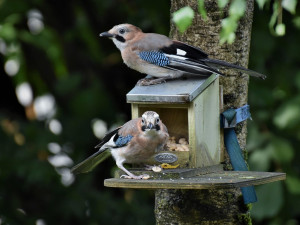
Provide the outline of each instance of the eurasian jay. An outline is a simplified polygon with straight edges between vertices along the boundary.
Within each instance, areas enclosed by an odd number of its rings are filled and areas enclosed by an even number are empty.
[[[107,32],[100,33],[100,36],[112,39],[117,48],[120,50],[124,63],[129,67],[142,73],[147,74],[158,79],[143,79],[138,82],[138,85],[149,85],[164,82],[168,79],[178,78],[184,75],[194,75],[207,77],[214,73],[224,76],[224,74],[217,69],[222,67],[234,69],[238,71],[246,73],[250,75],[264,79],[267,77],[260,73],[244,68],[240,66],[231,64],[224,61],[208,58],[208,55],[204,51],[197,47],[192,46],[179,41],[172,40],[165,36],[160,34],[150,33],[143,33],[141,29],[131,24],[121,24],[115,26]]]
[[[92,155],[82,162],[72,168],[71,172],[75,174],[89,172],[100,163],[105,160],[108,156],[112,155],[116,162],[116,165],[128,175],[121,176],[125,178],[138,179],[143,179],[149,175],[143,175],[137,176],[126,169],[123,165],[125,163],[141,163],[163,149],[169,136],[166,126],[162,122],[156,112],[152,111],[147,111],[139,118],[133,119],[124,124],[123,126],[119,127],[106,135],[102,140],[95,148],[101,148],[97,152]]]

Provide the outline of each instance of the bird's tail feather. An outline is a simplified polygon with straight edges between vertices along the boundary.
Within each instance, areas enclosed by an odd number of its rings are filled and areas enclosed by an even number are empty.
[[[192,74],[197,75],[201,74],[203,76],[207,77],[211,75],[212,73],[216,73],[222,76],[224,76],[224,74],[223,74],[217,69],[200,61],[183,59],[174,58],[170,58],[170,64],[167,66],[165,66],[166,68],[173,69],[181,71],[183,71],[188,74]]]
[[[86,173],[89,172],[95,168],[98,164],[102,162],[106,159],[111,155],[110,151],[103,150],[99,150],[99,151],[95,153],[86,159],[82,162],[78,164],[71,169],[71,172],[74,174]]]
[[[213,59],[204,59],[200,60],[202,61],[206,64],[210,66],[219,67],[225,67],[234,69],[240,72],[246,73],[250,75],[251,76],[260,77],[258,78],[265,79],[266,77],[266,75],[262,74],[252,70],[248,69],[245,68],[240,66],[225,62],[225,61]]]

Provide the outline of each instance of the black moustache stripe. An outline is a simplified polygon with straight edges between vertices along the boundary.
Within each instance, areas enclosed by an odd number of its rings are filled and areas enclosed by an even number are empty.
[[[155,125],[155,128],[157,131],[160,130],[160,126],[158,125],[159,124]]]
[[[119,41],[124,43],[125,41],[125,40],[122,36],[118,35],[116,35],[115,38]]]
[[[145,125],[144,126],[143,125],[141,129],[143,130],[141,131],[145,131],[146,127]]]
[[[155,130],[158,131],[160,130],[160,126],[158,125],[159,124],[155,125]],[[147,127],[145,125],[141,127],[142,131],[145,131]]]

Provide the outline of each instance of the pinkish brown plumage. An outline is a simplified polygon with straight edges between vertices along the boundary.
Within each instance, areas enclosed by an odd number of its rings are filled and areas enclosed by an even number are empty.
[[[148,111],[143,114],[141,118],[134,119],[129,121],[122,126],[109,133],[105,136],[100,144],[95,147],[100,147],[99,151],[94,154],[79,164],[72,168],[72,173],[82,173],[90,171],[107,157],[107,150],[109,149],[116,162],[117,166],[124,171],[128,175],[124,178],[142,179],[145,175],[138,176],[134,175],[123,166],[124,163],[140,163],[151,157],[158,151],[162,150],[169,136],[166,126],[161,121],[158,114],[152,111]]]
[[[163,82],[168,79],[178,78],[184,75],[190,75],[207,77],[214,73],[221,75],[225,75],[219,71],[219,68],[229,68],[257,77],[264,79],[266,76],[260,73],[223,61],[209,58],[207,54],[201,49],[179,41],[169,39],[169,38],[163,35],[154,33],[143,33],[141,29],[131,24],[121,24],[115,26],[107,32],[100,33],[100,36],[110,38],[120,51],[124,62],[127,66],[142,73],[147,74],[156,79],[148,81],[144,79],[137,83],[140,85],[149,85]]]

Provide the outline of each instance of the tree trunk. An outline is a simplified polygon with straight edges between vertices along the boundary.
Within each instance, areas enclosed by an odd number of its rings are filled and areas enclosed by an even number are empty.
[[[251,224],[251,220],[248,208],[244,205],[240,190],[240,188],[235,189],[213,190],[157,190],[155,194],[155,212],[157,224]],[[228,8],[220,11],[217,5],[217,0],[205,0],[205,6],[209,20],[205,21],[196,13],[192,26],[182,35],[172,23],[170,37],[201,48],[208,53],[210,58],[220,59],[232,63],[247,67],[248,61],[253,13],[253,0],[248,0],[245,16],[241,20],[237,29],[235,42],[231,45],[226,44],[219,46],[219,35],[221,28],[221,20],[227,16],[228,12]],[[223,98],[225,110],[232,107],[237,108],[247,103],[248,93],[248,75],[243,74],[242,76],[226,77],[220,79],[220,83],[223,87]],[[191,0],[171,0],[171,13],[183,7],[188,5],[192,7],[194,11],[198,12],[197,1]],[[236,131],[241,148],[244,151],[246,143],[246,123],[244,122],[236,127]],[[226,168],[232,168],[227,155],[225,155],[225,164]],[[230,74],[240,75],[239,73],[230,71]]]

